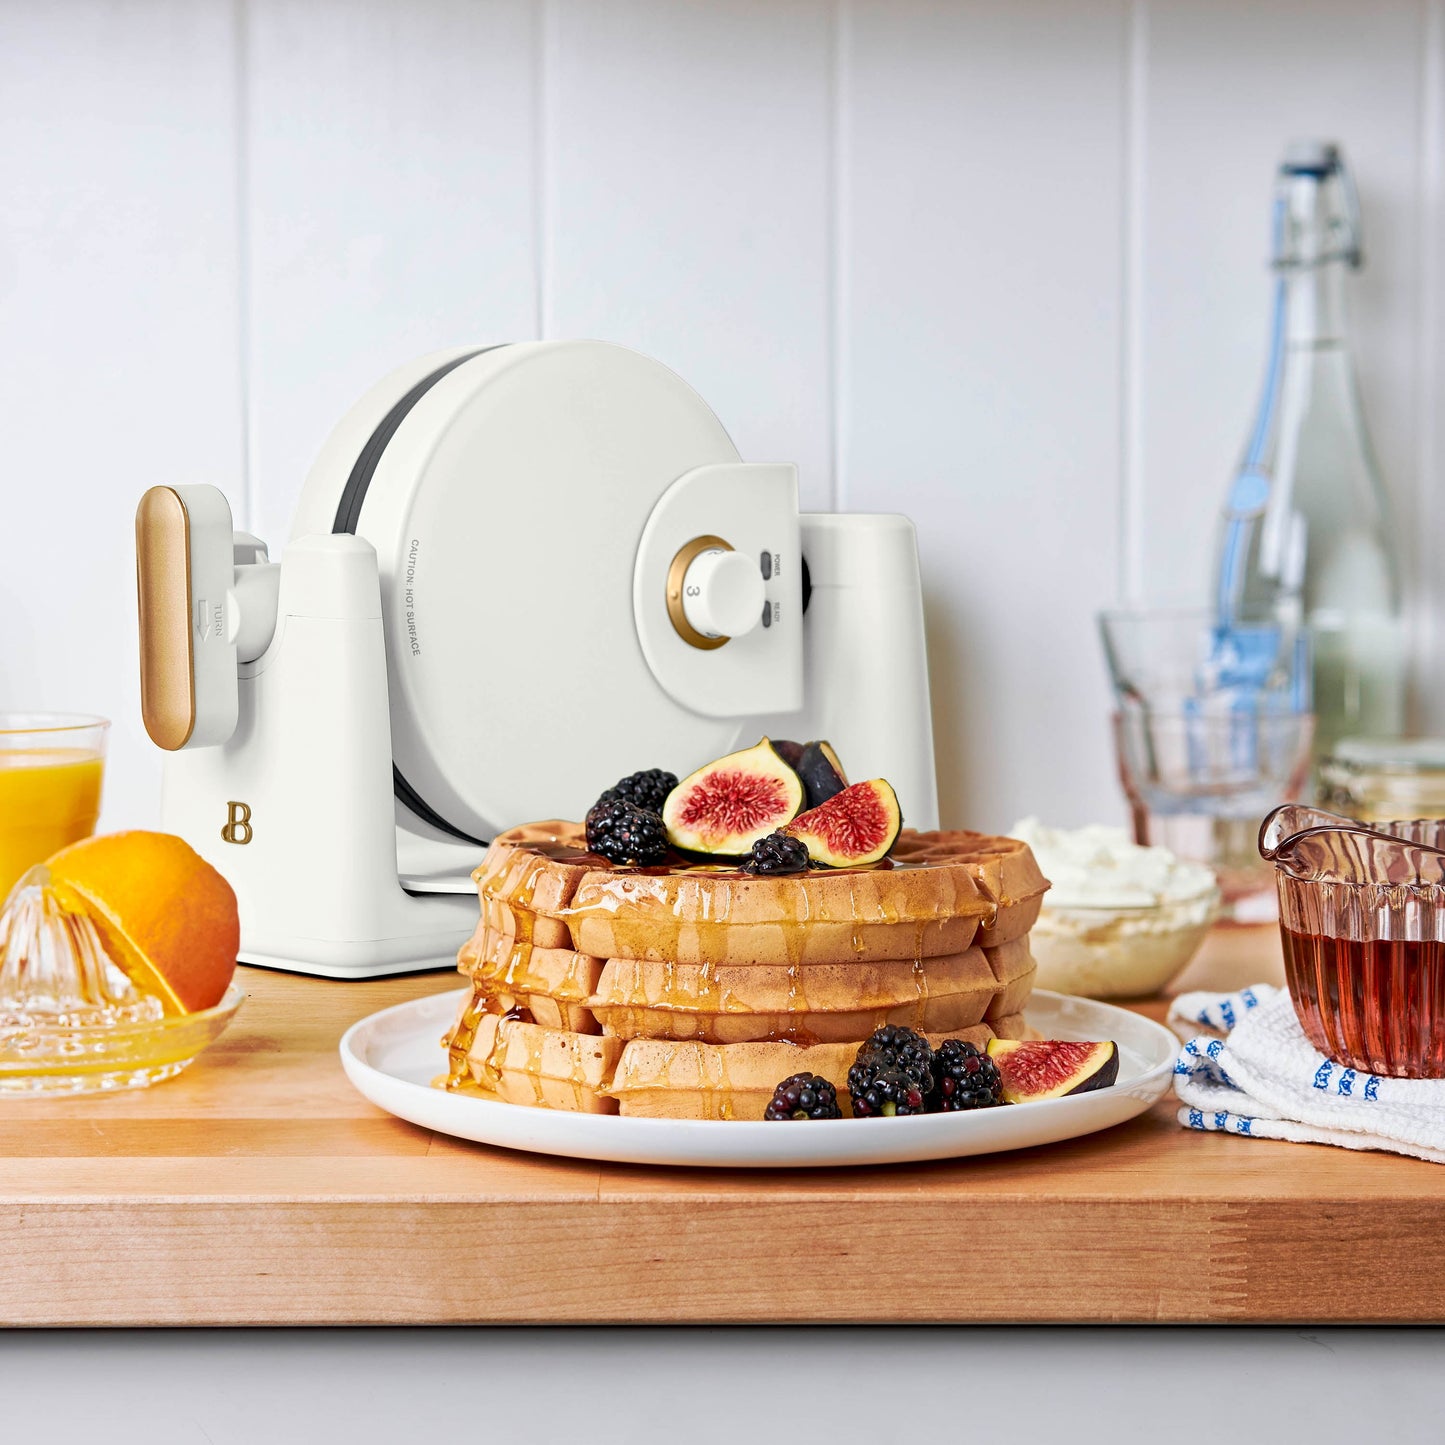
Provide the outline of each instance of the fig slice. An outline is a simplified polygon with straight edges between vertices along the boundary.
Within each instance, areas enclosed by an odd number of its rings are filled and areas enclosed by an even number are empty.
[[[1117,1080],[1119,1065],[1118,1049],[1114,1042],[1023,1040],[992,1039],[987,1045],[988,1053],[998,1067],[1002,1080],[1002,1096],[1005,1102],[1017,1104],[1089,1092],[1107,1087]]]
[[[687,776],[666,797],[662,814],[669,842],[676,848],[691,852],[723,856],[748,855],[755,843],[795,817],[804,803],[804,788],[798,776],[765,736],[756,746],[724,756]]]
[[[803,782],[806,798],[806,807],[812,810],[845,789],[848,785],[842,766],[832,746],[825,740],[816,740],[805,744],[796,763],[789,759]]]
[[[882,860],[897,838],[901,825],[901,815],[895,792],[885,779],[875,779],[848,786],[825,802],[796,817],[781,830],[803,841],[813,862],[834,867],[865,866]]]

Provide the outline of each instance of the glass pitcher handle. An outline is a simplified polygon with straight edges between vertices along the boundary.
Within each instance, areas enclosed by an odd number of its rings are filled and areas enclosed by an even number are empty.
[[[1268,861],[1275,861],[1281,849],[1299,835],[1313,829],[1321,828],[1345,831],[1374,832],[1359,824],[1356,820],[1310,806],[1296,803],[1287,803],[1274,808],[1264,819],[1260,828],[1258,846],[1261,856]]]

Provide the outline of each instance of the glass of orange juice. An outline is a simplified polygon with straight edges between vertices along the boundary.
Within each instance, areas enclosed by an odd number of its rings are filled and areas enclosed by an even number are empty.
[[[101,718],[76,714],[0,713],[0,904],[25,872],[63,847],[93,833],[99,812],[103,769],[109,722]]]

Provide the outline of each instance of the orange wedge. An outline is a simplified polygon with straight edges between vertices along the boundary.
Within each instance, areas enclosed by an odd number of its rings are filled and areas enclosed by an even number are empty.
[[[155,832],[131,831],[87,838],[60,851],[47,861],[52,885],[64,903],[87,914],[94,923],[108,953],[138,987],[161,998],[169,1014],[200,1012],[220,1002],[233,975],[240,942],[236,896],[227,881],[179,837]]]

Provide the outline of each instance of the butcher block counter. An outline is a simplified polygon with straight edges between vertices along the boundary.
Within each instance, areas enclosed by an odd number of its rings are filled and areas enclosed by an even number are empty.
[[[336,1043],[347,1025],[384,1006],[459,986],[454,974],[342,984],[242,969],[247,1000],[227,1034],[179,1078],[141,1092],[67,1099],[0,1099],[0,1320],[9,1325],[104,1325],[935,1320],[1260,1322],[1445,1321],[1445,1169],[1396,1156],[1184,1132],[1175,1123],[1172,1097],[1139,1119],[1102,1134],[1012,1154],[862,1170],[725,1172],[608,1165],[512,1153],[439,1136],[391,1117],[363,1100],[341,1074]],[[1181,984],[1225,988],[1281,976],[1276,931],[1216,931]],[[1136,1005],[1162,1019],[1163,1000]]]

